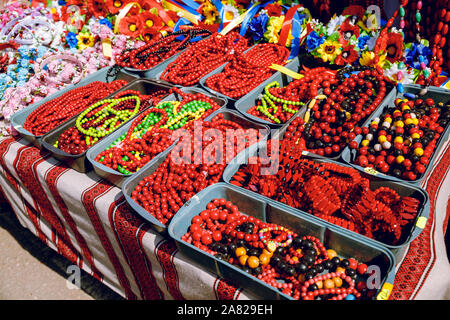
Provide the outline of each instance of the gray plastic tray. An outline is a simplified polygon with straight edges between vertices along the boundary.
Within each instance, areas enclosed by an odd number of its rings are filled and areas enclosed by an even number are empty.
[[[121,136],[127,132],[131,126],[132,122],[129,122],[121,127],[111,134],[90,148],[87,153],[87,158],[93,167],[95,172],[101,177],[109,181],[119,187],[121,186],[125,178],[132,176],[134,174],[125,175],[102,164],[95,161],[96,156],[108,147]],[[186,93],[202,93],[212,98],[221,108],[215,111],[204,120],[208,121],[218,113],[224,113],[226,118],[238,119],[238,117],[234,116],[232,111],[224,110],[228,100],[212,96],[208,93],[200,89],[194,88],[182,88],[180,90]],[[174,93],[162,99],[162,101],[179,100],[181,99],[178,94]],[[264,126],[260,126],[261,128],[265,128]],[[146,167],[144,166],[141,170]]]
[[[67,86],[55,93],[23,109],[16,112],[11,118],[11,124],[19,133],[23,138],[32,143],[37,147],[41,149],[42,148],[41,141],[44,135],[36,136],[31,133],[27,130],[23,128],[23,125],[30,114],[41,105],[60,96],[73,89],[87,85],[95,81],[110,82],[113,80],[125,80],[129,82],[138,78],[137,76],[121,70],[114,79],[108,78],[108,73],[113,67],[106,67],[84,78],[76,84],[72,84]]]
[[[242,189],[225,183],[217,183],[201,191],[183,206],[172,220],[169,226],[169,234],[175,241],[180,251],[203,267],[222,278],[231,280],[246,290],[256,294],[261,299],[271,300],[278,299],[291,299],[293,298],[282,293],[273,287],[235,266],[217,258],[182,240],[181,237],[187,232],[193,217],[206,209],[206,205],[212,200],[218,198],[223,198],[238,206],[240,212],[246,215],[255,217],[263,221],[283,226],[301,235],[307,235],[317,237],[325,247],[335,249],[341,258],[354,258],[369,265],[377,265],[381,272],[380,287],[375,295],[379,299],[387,299],[390,293],[387,287],[392,287],[395,275],[395,258],[391,252],[373,241],[359,238],[345,232],[323,222],[311,219],[307,216],[297,214],[291,209],[269,201],[255,194],[249,194]]]
[[[266,124],[274,128],[278,128],[283,126],[283,124],[278,124],[270,122],[256,116],[249,114],[248,111],[251,108],[256,105],[257,101],[259,101],[259,95],[264,93],[264,90],[266,86],[275,81],[279,83],[280,87],[284,87],[294,80],[294,79],[287,75],[277,71],[270,77],[262,83],[257,87],[245,95],[235,102],[235,108],[245,116],[254,121],[261,123]],[[301,65],[300,59],[297,57],[284,66],[287,68],[295,72],[298,72]],[[301,109],[307,106],[306,106],[299,108]]]
[[[307,111],[307,105],[310,103],[308,102],[305,107],[302,108],[292,117],[283,125],[278,129],[273,138],[283,139],[284,134],[291,123],[293,121],[297,118],[304,118]],[[332,157],[322,156],[306,150],[302,154],[318,158],[335,160],[340,161],[341,155],[345,148],[343,148],[340,153]],[[389,101],[394,98],[395,94],[395,90],[393,87],[386,95],[382,102],[377,107],[372,114],[373,114]],[[369,123],[371,116],[368,116],[368,118],[362,121],[361,127],[366,125]]]
[[[450,133],[450,125],[448,124],[439,138],[436,148],[431,157],[424,173],[415,180],[406,180],[376,171],[375,169],[369,168],[365,168],[353,163],[356,157],[356,150],[351,149],[347,146],[343,151],[341,155],[343,161],[361,171],[387,179],[414,184],[421,184],[429,173],[441,148],[447,143]],[[431,98],[436,102],[446,102],[450,101],[450,91],[442,88],[433,87],[429,87],[426,95],[420,98],[424,99]],[[394,106],[394,99],[404,96],[395,90],[394,95],[391,99],[384,101],[380,107],[372,115],[367,122],[365,126],[368,126],[375,117],[379,117],[383,112],[385,108]],[[405,94],[406,93],[418,94],[422,88],[420,85],[404,85]],[[359,136],[355,140],[359,145],[363,137]]]
[[[87,172],[92,169],[90,163],[86,158],[87,151],[77,155],[71,155],[54,146],[54,143],[58,140],[60,135],[67,129],[75,125],[78,115],[73,117],[68,121],[62,124],[51,131],[44,135],[41,142],[43,147],[52,154],[53,157],[69,165],[70,167],[79,172]],[[151,88],[159,88],[170,89],[171,87],[154,80],[140,79],[136,79],[106,98],[112,97],[118,93],[125,90],[135,90],[145,94],[150,92]],[[122,126],[133,120],[136,117],[144,110],[141,110],[136,116],[123,123]],[[117,128],[113,132],[117,130]]]
[[[157,232],[164,234],[167,232],[167,226],[163,224],[145,210],[131,198],[131,193],[142,179],[152,174],[167,157],[175,146],[174,144],[165,151],[158,155],[145,165],[142,169],[126,178],[122,185],[122,191],[128,203],[134,210],[137,213],[145,220],[150,223]],[[220,113],[224,114],[224,119],[233,120],[240,124],[245,128],[254,128],[267,131],[269,134],[269,129],[263,125],[255,123],[241,116],[237,111],[222,108],[209,115],[208,120],[212,119],[215,116]],[[264,136],[261,141],[267,141],[267,136]]]
[[[402,182],[389,180],[376,176],[371,175],[361,172],[362,177],[370,179],[370,188],[388,187],[394,190],[401,196],[410,196],[416,198],[420,201],[420,206],[413,224],[410,230],[402,234],[407,235],[396,245],[369,238],[354,231],[349,230],[331,223],[299,209],[292,208],[284,204],[264,196],[259,195],[269,201],[291,208],[297,214],[301,216],[307,216],[314,220],[318,220],[340,229],[344,232],[368,240],[374,241],[383,246],[391,250],[399,261],[409,244],[423,231],[429,216],[430,206],[428,193],[418,186],[407,184]],[[223,174],[223,180],[229,184],[234,175],[239,169],[242,164],[248,163],[248,159],[259,154],[266,155],[266,142],[263,141],[248,148],[237,155],[235,159],[228,165]],[[344,164],[328,159],[324,159],[306,156],[305,157],[316,162],[330,162],[335,163],[341,166],[351,167],[350,165]],[[238,187],[248,193],[257,194],[245,188]]]

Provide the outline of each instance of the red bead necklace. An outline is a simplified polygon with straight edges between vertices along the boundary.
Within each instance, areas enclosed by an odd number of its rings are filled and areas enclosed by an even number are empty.
[[[64,94],[41,105],[28,116],[23,126],[27,130],[37,136],[42,135],[48,132],[68,120],[72,117],[86,109],[95,102],[100,100],[111,94],[128,83],[123,80],[117,80],[110,83],[96,81],[84,86],[71,90]]]
[[[236,54],[241,54],[249,47],[247,39],[241,36],[236,32],[231,32],[223,36],[217,33],[206,39],[191,46],[180,55],[175,61],[171,62],[162,74],[161,79],[177,84],[185,86],[192,86],[198,83],[202,77],[228,61]]]
[[[245,53],[239,54],[235,54],[221,73],[213,75],[206,79],[206,86],[231,98],[237,99],[249,92],[273,74],[275,71],[269,68],[272,64],[284,65],[289,56],[289,51],[286,47],[275,44],[266,43],[257,45]]]

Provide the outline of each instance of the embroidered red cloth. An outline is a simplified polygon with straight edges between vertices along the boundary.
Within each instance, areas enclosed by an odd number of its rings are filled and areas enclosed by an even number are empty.
[[[173,240],[163,237],[152,230],[148,224],[131,211],[119,189],[91,172],[86,174],[78,173],[25,141],[9,138],[0,140],[0,182],[1,190],[20,222],[46,244],[123,296],[128,299],[256,299],[256,295],[208,272],[199,264],[179,252]],[[431,208],[430,216],[424,230],[417,239],[412,242],[399,267],[390,299],[450,299],[450,267],[446,253],[444,236],[450,211],[449,201],[450,177],[449,172],[450,152],[447,141],[423,186],[430,196]]]

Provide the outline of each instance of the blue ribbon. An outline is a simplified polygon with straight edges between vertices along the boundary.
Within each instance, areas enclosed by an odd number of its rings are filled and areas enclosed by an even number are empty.
[[[183,3],[195,10],[198,10],[201,5],[192,0],[181,0]]]
[[[241,25],[240,31],[240,35],[243,36],[244,36],[249,26],[251,20],[259,10],[259,9],[261,6],[261,4],[259,4],[250,9],[250,10],[246,15]],[[250,4],[249,7],[250,7],[254,4]]]
[[[305,15],[301,15],[297,12],[295,12],[292,22],[292,34],[293,38],[291,42],[291,54],[290,52],[289,60],[294,58],[298,55],[300,47],[300,40],[303,21],[305,19]]]
[[[187,25],[191,24],[191,22],[185,18],[183,18],[181,17],[176,23],[174,27],[173,26],[173,31],[176,32],[180,30],[182,25]],[[196,37],[191,39],[191,43],[199,41],[203,38],[199,36]],[[181,41],[186,37],[181,35],[175,39],[179,40],[177,41]]]
[[[224,13],[225,15],[224,7],[220,0],[212,0],[212,3],[216,8],[219,14],[220,20],[220,24],[218,30],[219,33],[223,28],[223,23]]]
[[[193,15],[199,20],[201,20],[203,16],[200,14],[195,10],[192,7],[178,3],[177,1],[171,0],[169,1],[171,2],[175,5],[182,8],[187,11]]]

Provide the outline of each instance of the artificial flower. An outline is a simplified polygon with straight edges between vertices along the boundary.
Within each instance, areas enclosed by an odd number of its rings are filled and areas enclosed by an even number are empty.
[[[347,20],[340,26],[339,31],[339,39],[342,44],[347,44],[352,36],[354,36],[358,38],[360,34],[360,30],[358,26],[353,24]]]
[[[374,67],[378,66],[383,67],[385,63],[386,57],[386,55],[380,55],[380,56],[376,54],[372,51],[367,51],[363,52],[359,60],[360,64],[363,66],[370,66]]]
[[[350,6],[344,9],[342,13],[343,17],[344,16],[356,17],[356,21],[358,21],[362,19],[365,13],[365,9],[362,6],[358,5],[350,5]]]
[[[205,23],[209,25],[214,24],[218,16],[218,12],[216,7],[212,4],[210,0],[206,0],[204,4],[202,10],[203,14],[205,18]]]
[[[412,67],[416,69],[421,69],[420,65],[422,61],[425,65],[428,65],[432,55],[432,52],[430,48],[421,43],[421,44],[412,43],[407,45],[405,51],[404,50],[405,63]],[[421,61],[419,61],[419,57]]]
[[[107,18],[102,18],[104,19],[100,19],[99,22],[98,20],[99,24],[108,26],[111,30],[113,29],[113,25],[112,24]]]
[[[399,62],[401,63],[395,63],[391,64],[390,68],[385,69],[383,72],[385,76],[395,82],[401,83],[404,84],[413,84],[414,82],[415,75],[413,71],[412,70],[407,68],[404,63]],[[401,72],[401,77],[400,75]]]
[[[339,26],[341,26],[344,22],[346,18],[342,15],[340,15],[332,18],[327,25],[326,30],[327,34],[330,35],[334,33],[334,32],[338,30]]]
[[[101,17],[105,17],[107,13],[106,8],[107,10],[107,8],[104,1],[102,0],[87,0],[86,7],[88,11],[89,12],[97,18]]]
[[[360,35],[360,37],[358,37],[358,47],[360,50],[364,50],[366,48],[368,40],[370,39],[370,36],[366,35]]]
[[[224,14],[223,15],[223,23],[226,23],[231,21],[235,18],[239,16],[239,12],[237,8],[232,5],[228,4],[224,4],[226,5],[223,5]]]
[[[270,17],[268,22],[266,31],[264,34],[265,39],[270,43],[278,43],[279,35],[279,33],[282,27],[284,19],[284,16],[272,16],[274,17]]]
[[[85,50],[86,48],[91,47],[95,44],[95,37],[89,33],[87,32],[80,32],[77,36],[78,42],[78,46],[81,51]]]
[[[130,17],[125,17],[120,20],[119,27],[119,32],[125,35],[129,36],[133,38],[137,38],[141,33],[143,30],[143,24],[142,19],[141,19],[137,16],[128,16]]]
[[[154,14],[149,11],[145,11],[147,12],[142,12],[139,16],[139,17],[142,21],[144,28],[150,28],[154,27],[156,28],[160,28],[163,26],[163,22],[161,18]]]
[[[396,33],[390,32],[392,33],[388,33],[388,34],[385,51],[386,51],[387,55],[386,59],[393,63],[400,60],[402,58],[403,50],[403,37],[400,33]]]
[[[267,9],[267,14],[272,17],[272,16],[277,17],[281,16],[282,12],[282,7],[280,4],[276,3],[271,3],[273,4],[268,4],[265,8],[266,11]]]
[[[333,62],[336,57],[341,53],[341,46],[339,42],[327,40],[319,46],[319,49],[317,49],[317,53],[319,53],[320,57],[323,61],[324,62]]]
[[[259,14],[259,15],[253,18],[250,23],[248,29],[254,41],[258,41],[264,37],[264,33],[266,32],[266,26],[269,19],[269,17],[265,14]]]
[[[343,66],[341,65],[351,64],[357,60],[359,56],[357,51],[354,49],[355,47],[354,45],[350,45],[344,48],[343,47],[341,54],[337,56],[335,60],[335,64],[339,65]]]
[[[146,42],[149,42],[153,40],[157,37],[159,37],[161,33],[160,34],[161,28],[159,27],[149,27],[145,26],[142,31],[141,34],[144,38]]]
[[[76,48],[78,44],[78,42],[77,35],[73,32],[68,32],[65,38],[67,43],[70,48]]]
[[[106,7],[109,13],[114,15],[116,14],[130,2],[132,1],[128,0],[106,0]]]
[[[325,37],[322,37],[318,35],[315,31],[311,31],[306,38],[306,42],[307,50],[310,52],[317,48],[318,47],[325,42]]]

